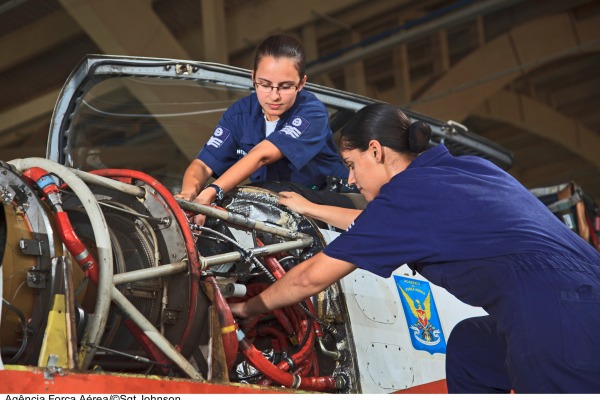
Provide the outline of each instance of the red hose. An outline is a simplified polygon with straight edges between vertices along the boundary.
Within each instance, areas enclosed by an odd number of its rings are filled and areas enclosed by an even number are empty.
[[[316,333],[309,324],[298,306],[293,306],[283,309],[293,318],[296,329],[298,340],[302,341],[308,335],[300,350],[290,357],[293,364],[297,368],[304,374],[308,373],[316,358],[314,347]],[[250,363],[265,376],[259,383],[263,385],[270,385],[272,381],[285,385],[283,382],[288,381],[296,382],[300,379],[298,374],[291,374],[289,373],[290,365],[289,361],[282,361],[275,366],[268,360],[264,356],[259,350],[257,354],[252,350],[243,349],[244,344],[240,344],[240,348]],[[262,283],[249,285],[247,294],[250,298],[256,295],[261,291],[269,285]],[[330,381],[327,376],[319,381],[319,385],[328,385]],[[314,386],[314,382],[309,381],[306,385],[313,386],[305,388],[311,390],[320,390]],[[331,390],[335,390],[335,380],[331,378],[334,386]],[[256,333],[261,333],[262,328],[258,328]],[[277,368],[281,373],[274,372]],[[289,374],[288,376],[283,375],[280,373]],[[244,340],[249,344],[248,340]],[[318,365],[316,369],[318,372]]]
[[[131,319],[125,319],[124,324],[136,339],[137,341],[148,354],[150,354],[154,361],[158,362],[165,365],[169,365],[171,362],[157,346],[145,334]],[[160,370],[164,373],[169,372],[167,368],[163,366],[159,366]]]
[[[315,391],[326,391],[330,392],[337,390],[334,376],[317,377],[301,378],[301,377],[282,370],[265,358],[261,351],[257,349],[245,338],[240,341],[240,349],[250,364],[253,366],[269,379],[283,386]]]
[[[284,310],[288,311],[298,334],[297,340],[301,342],[307,334],[309,335],[302,348],[291,357],[295,365],[301,364],[308,359],[312,359],[315,354],[314,350],[315,334],[321,336],[322,332],[318,323],[315,321],[311,327],[306,326],[308,323],[298,305],[289,307]],[[280,279],[286,272],[274,256],[269,255],[263,257],[266,265],[269,269],[276,279]],[[278,363],[277,367],[285,371],[289,370],[290,366],[286,360]],[[256,289],[264,290],[266,284],[254,286],[248,295],[257,295]],[[314,306],[308,298],[309,310],[314,313]],[[263,242],[257,238],[257,242],[258,246],[264,246]],[[283,319],[288,321],[288,318]]]
[[[75,232],[71,224],[67,213],[63,211],[57,211],[55,214],[57,229],[62,241],[85,273],[85,274],[97,287],[99,278],[99,270],[97,262],[81,241]]]
[[[24,171],[22,175],[29,183],[34,182],[43,192],[50,201],[53,210],[55,215],[55,220],[60,238],[83,271],[85,271],[85,275],[97,286],[99,277],[98,274],[98,263],[79,238],[74,230],[67,214],[62,209],[62,202],[59,189],[56,183],[47,171],[38,167],[33,167]],[[52,194],[56,194],[53,198]]]
[[[276,259],[273,255],[268,255],[263,257],[266,264],[270,271],[277,280],[281,279],[285,273],[284,269]],[[258,238],[256,238],[257,245],[260,247],[265,247],[264,243]]]
[[[314,352],[314,332],[312,329],[308,329],[308,324],[306,320],[302,321],[303,326],[302,333],[303,331],[302,338],[307,334],[309,335],[303,346],[295,353],[290,357],[293,361],[294,365],[298,365],[310,357],[311,357]],[[281,361],[277,366],[284,371],[288,371],[290,367],[289,363],[285,361]]]
[[[262,326],[257,329],[257,334],[264,336],[270,336],[276,339],[279,349],[287,351],[289,347],[286,335],[279,330],[274,327],[270,326]]]
[[[221,334],[227,365],[230,370],[232,368],[237,358],[238,348],[238,342],[236,334],[237,326],[230,308],[222,294],[214,277],[208,277],[204,280],[208,283],[213,285],[214,289],[215,304],[221,328]]]
[[[316,352],[313,352],[312,357],[313,375],[315,376],[319,376],[319,369],[318,358]]]

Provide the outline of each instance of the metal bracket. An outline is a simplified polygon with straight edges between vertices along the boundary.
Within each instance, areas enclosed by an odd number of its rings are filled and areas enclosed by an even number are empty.
[[[20,239],[19,244],[20,249],[23,254],[39,256],[43,255],[43,251],[41,242],[37,240],[31,239]]]
[[[47,380],[53,380],[56,373],[57,375],[64,376],[62,367],[57,366],[59,358],[57,355],[50,354],[48,358],[48,362],[46,367],[44,370],[44,378]]]
[[[47,278],[48,271],[43,271],[33,268],[27,271],[27,283],[28,287],[42,289],[46,288]]]

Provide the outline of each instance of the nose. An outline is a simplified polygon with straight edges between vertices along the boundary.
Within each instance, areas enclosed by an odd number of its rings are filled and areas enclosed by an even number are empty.
[[[279,92],[279,88],[277,87],[272,87],[270,93],[269,92],[269,97],[272,99],[278,99],[281,97]]]
[[[356,185],[356,179],[354,175],[353,169],[350,169],[349,171],[348,180],[348,184],[351,185]]]

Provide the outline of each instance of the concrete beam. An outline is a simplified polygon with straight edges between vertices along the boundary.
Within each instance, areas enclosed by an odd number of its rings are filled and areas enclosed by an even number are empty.
[[[299,4],[278,0],[262,0],[259,7],[255,1],[236,2],[236,7],[227,10],[228,46],[230,53],[242,51],[250,46],[254,48],[258,45],[260,41],[270,34],[283,31],[289,31],[300,28],[304,25],[316,19],[314,11],[320,14],[334,14],[339,11],[364,2],[363,0],[304,0]]]
[[[461,122],[486,99],[502,89],[508,84],[532,70],[546,64],[578,54],[596,52],[600,50],[600,15],[588,18],[582,21],[573,21],[567,12],[536,19],[514,28],[507,33],[498,37],[472,53],[455,65],[416,100],[408,105],[413,110],[445,120],[452,119]]]
[[[514,125],[523,130],[552,141],[579,155],[596,167],[600,167],[600,135],[587,128],[577,121],[562,114],[543,103],[529,97],[503,90],[486,100],[483,106],[475,110],[470,114],[479,117],[490,118]]]
[[[228,64],[229,56],[228,58],[227,36],[224,1],[220,0],[201,0],[201,6],[203,37],[204,61],[219,62],[217,63]]]
[[[129,0],[125,2],[118,0],[88,1],[83,0],[59,0],[59,2],[78,24],[99,47],[108,54],[181,58],[185,59],[189,56],[177,40],[154,12],[149,1],[143,0]],[[143,23],[136,23],[136,21],[143,21]]]

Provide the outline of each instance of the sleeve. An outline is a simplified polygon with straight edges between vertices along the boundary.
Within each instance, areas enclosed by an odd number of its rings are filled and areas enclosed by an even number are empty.
[[[296,110],[280,130],[274,132],[266,139],[273,143],[284,155],[291,163],[296,170],[299,170],[320,153],[328,137],[331,133],[327,111],[321,103],[313,102]]]
[[[213,173],[219,176],[229,169],[238,159],[236,152],[238,146],[235,133],[235,124],[231,123],[227,110],[216,127],[212,135],[200,151],[197,157],[213,170]]]
[[[379,194],[365,209],[350,227],[327,246],[323,251],[328,256],[351,263],[362,269],[367,270],[383,277],[389,277],[395,269],[404,264],[424,261],[433,254],[429,223],[419,210],[410,209],[392,196]]]

